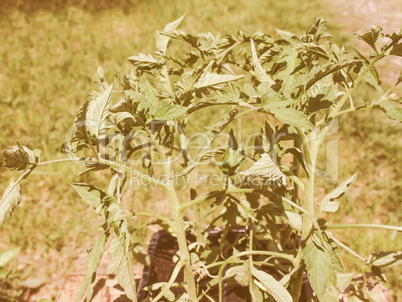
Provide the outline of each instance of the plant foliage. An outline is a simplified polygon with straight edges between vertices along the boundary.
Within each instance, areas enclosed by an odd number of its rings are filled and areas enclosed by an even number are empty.
[[[132,266],[133,258],[144,262],[144,255],[140,255],[136,238],[136,228],[129,227],[129,218],[138,215],[153,217],[178,240],[179,259],[169,282],[147,286],[154,301],[164,298],[170,301],[198,301],[204,297],[210,299],[209,290],[218,288],[219,296],[215,299],[222,301],[222,284],[231,283],[248,288],[252,301],[297,301],[300,297],[300,285],[306,273],[318,301],[337,301],[339,291],[336,273],[344,271],[338,255],[341,248],[364,260],[331,234],[324,214],[338,211],[341,197],[346,194],[357,178],[357,173],[336,187],[316,205],[314,201],[316,193],[317,157],[334,120],[362,108],[380,109],[393,119],[401,122],[401,99],[392,91],[400,82],[384,93],[374,64],[390,55],[400,56],[402,33],[389,35],[386,41],[380,27],[374,26],[371,31],[358,37],[375,51],[370,58],[358,52],[353,56],[331,41],[323,20],[319,19],[300,37],[278,29],[276,38],[261,32],[250,34],[240,32],[235,35],[190,34],[178,29],[182,17],[156,32],[156,51],[150,54],[137,54],[128,59],[134,66],[129,74],[118,76],[109,84],[102,69],[98,67],[98,87],[80,108],[61,148],[67,159],[41,162],[39,150],[31,150],[19,144],[4,152],[4,167],[24,173],[6,188],[0,203],[0,226],[21,201],[19,183],[40,166],[69,160],[81,166],[81,174],[99,170],[109,170],[112,176],[109,187],[105,190],[90,184],[76,183],[72,185],[82,200],[105,219],[100,228],[101,234],[89,251],[89,268],[77,298],[91,301],[97,268],[109,241],[108,253],[112,256],[107,272],[115,275],[129,298],[136,302],[136,289]],[[125,208],[123,201],[129,180],[133,178],[162,189],[171,203],[172,212],[164,217]],[[189,177],[198,169],[205,168],[207,162],[210,173],[219,176],[221,181],[207,195],[198,197],[200,188],[195,185],[178,186],[178,179]],[[369,266],[380,277],[382,268],[400,262],[400,251],[375,252],[362,266]],[[262,123],[247,133],[254,139],[238,142],[235,122],[241,119],[251,122],[254,117]],[[239,246],[232,244],[230,256],[222,252],[230,243],[226,237],[229,231],[241,226],[246,230]],[[365,84],[377,91],[378,97],[362,102],[353,98],[356,87]],[[223,230],[218,249],[212,248],[206,235],[211,228]],[[202,279],[204,275],[213,276],[204,288],[197,287],[196,279]],[[183,296],[177,298],[170,289],[174,284],[185,289]],[[190,209],[194,211],[194,221],[184,221],[183,214]],[[198,121],[203,115],[211,117],[199,132]],[[200,219],[199,210],[209,208],[207,219]],[[184,274],[184,283],[174,283],[181,269]],[[195,234],[195,242],[187,241],[189,234]],[[179,192],[188,188],[191,198]],[[400,231],[400,227],[385,226]]]

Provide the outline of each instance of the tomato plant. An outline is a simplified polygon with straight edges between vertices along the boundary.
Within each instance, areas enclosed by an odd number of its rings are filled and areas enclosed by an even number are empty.
[[[334,184],[339,182],[336,175],[325,173],[318,168],[318,158],[324,151],[327,136],[337,124],[338,118],[361,109],[376,109],[384,111],[390,118],[401,121],[401,98],[394,91],[400,80],[384,93],[375,66],[377,62],[391,55],[402,57],[401,34],[383,35],[381,27],[373,26],[371,32],[357,36],[373,49],[369,57],[357,51],[352,55],[331,41],[323,20],[318,19],[305,34],[299,37],[289,32],[277,30],[277,39],[265,33],[239,33],[235,35],[190,34],[178,29],[181,17],[156,33],[156,51],[151,54],[139,54],[128,58],[134,67],[129,74],[116,76],[109,84],[102,69],[98,67],[98,87],[80,108],[61,148],[67,158],[41,162],[41,152],[19,144],[4,152],[4,167],[24,172],[6,188],[0,203],[0,226],[21,201],[20,184],[32,171],[45,165],[73,162],[81,166],[80,174],[103,170],[110,170],[111,182],[105,191],[93,184],[77,183],[71,184],[81,199],[103,216],[102,233],[90,250],[88,272],[78,296],[90,300],[93,294],[92,284],[106,244],[110,242],[107,252],[112,256],[107,273],[114,274],[130,299],[137,301],[132,261],[137,255],[136,227],[130,227],[130,218],[141,216],[152,217],[177,239],[179,250],[175,268],[170,280],[149,287],[149,299],[157,301],[161,299],[185,301],[214,300],[209,295],[210,287],[218,288],[218,300],[223,301],[223,283],[232,282],[248,288],[252,301],[298,301],[305,272],[318,301],[338,301],[338,293],[351,281],[350,275],[338,274],[344,270],[338,254],[343,249],[376,275],[381,276],[381,268],[401,262],[401,251],[374,252],[368,260],[360,256],[330,232],[331,229],[354,228],[375,228],[402,231],[401,227],[372,224],[329,224],[324,217],[338,210],[341,198],[356,181],[357,173],[344,180],[317,203],[316,177],[323,177]],[[162,216],[127,208],[122,201],[132,179],[150,190],[157,187],[165,193],[171,205],[171,213]],[[243,249],[232,247],[231,255],[223,254],[226,231],[242,226],[246,230],[242,239]],[[356,88],[362,85],[376,91],[370,101],[355,99]],[[219,247],[211,247],[207,234],[212,229],[223,230]],[[205,288],[200,288],[197,281],[206,275],[212,277]],[[185,292],[176,298],[171,287],[183,287]],[[180,270],[184,275],[184,282],[175,282]],[[204,182],[197,182],[197,173],[203,173]],[[195,240],[189,242],[187,234],[194,234]],[[190,212],[193,219],[187,220],[184,214]],[[209,193],[200,195],[207,188]]]

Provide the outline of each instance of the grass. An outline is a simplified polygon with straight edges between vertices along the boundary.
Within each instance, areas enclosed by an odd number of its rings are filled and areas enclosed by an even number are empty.
[[[221,1],[178,1],[154,0],[150,1],[128,1],[120,7],[115,0],[102,5],[85,1],[70,1],[68,6],[60,3],[33,1],[28,4],[6,5],[0,9],[0,34],[3,43],[0,49],[0,130],[0,150],[5,150],[17,140],[30,148],[42,149],[44,160],[61,157],[58,150],[79,106],[84,102],[92,88],[92,81],[98,65],[103,67],[106,76],[110,81],[115,74],[128,72],[131,68],[126,58],[139,52],[153,51],[154,29],[163,29],[165,24],[186,14],[181,28],[190,32],[235,33],[240,29],[250,32],[259,31],[275,34],[274,29],[278,28],[300,34],[308,28],[318,15],[329,20],[328,27],[338,40],[350,44],[346,37],[351,36],[344,24],[337,24],[335,16],[322,1],[301,2],[296,0],[270,1],[225,0]],[[59,165],[47,168],[45,172],[35,173],[23,187],[23,201],[0,232],[0,249],[21,245],[23,251],[19,261],[30,268],[27,274],[48,278],[47,292],[42,294],[48,298],[54,298],[60,286],[60,281],[66,274],[75,270],[74,259],[94,242],[94,230],[100,223],[96,214],[78,199],[68,184],[74,181],[86,181],[106,185],[104,174],[76,177],[79,168],[73,165]],[[401,161],[400,155],[401,143],[399,136],[401,127],[375,115],[362,112],[357,118],[340,123],[341,180],[360,170],[358,181],[348,197],[343,201],[340,211],[330,219],[339,222],[344,221],[374,223],[387,223],[397,225],[401,222],[400,196],[402,181],[396,164]],[[379,250],[388,248],[401,249],[401,244],[388,232],[364,231],[343,232],[345,242],[350,242],[354,249],[366,256],[369,250]],[[168,209],[161,200],[162,194],[145,193],[134,186],[130,190],[130,206],[137,211],[152,211],[163,214]],[[17,175],[0,168],[0,192],[4,190],[10,179],[15,179]],[[389,277],[395,296],[397,291],[400,273],[394,270]],[[332,186],[324,183],[327,193]],[[134,221],[141,224],[146,220]]]

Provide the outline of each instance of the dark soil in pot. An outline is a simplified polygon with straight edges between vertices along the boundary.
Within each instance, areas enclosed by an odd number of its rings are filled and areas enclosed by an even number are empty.
[[[154,234],[149,245],[148,252],[151,262],[150,266],[144,267],[143,275],[139,287],[138,300],[143,301],[149,293],[140,289],[158,282],[168,282],[176,264],[172,261],[173,257],[178,251],[178,247],[176,239],[167,232],[163,230]],[[239,285],[230,285],[224,283],[223,292],[223,302],[247,302],[251,301],[248,287],[243,287]],[[241,242],[240,238],[246,233],[244,228],[230,230],[225,237],[229,243]],[[302,288],[302,293],[300,301],[307,301],[312,294],[311,288],[305,276]],[[222,231],[210,231],[208,238],[210,242],[210,247],[218,246]],[[216,285],[208,290],[208,295],[218,302],[218,286]],[[205,277],[198,282],[198,285],[201,289],[206,288],[206,284],[212,279]],[[184,290],[180,288],[172,288],[171,291],[175,294],[176,298],[180,297]],[[176,281],[177,282],[183,281],[183,274],[181,271]],[[195,241],[194,237],[189,234],[188,241]],[[205,297],[199,302],[209,302],[210,300]],[[242,242],[235,248],[242,249]],[[227,253],[231,253],[230,248]],[[168,301],[163,299],[160,301]]]

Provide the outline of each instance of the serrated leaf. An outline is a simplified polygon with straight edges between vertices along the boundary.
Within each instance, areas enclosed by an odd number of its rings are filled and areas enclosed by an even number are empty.
[[[285,40],[291,43],[293,43],[297,41],[299,41],[298,37],[293,34],[290,32],[277,29],[276,28],[276,33],[278,34],[280,38]]]
[[[162,33],[164,33],[165,34],[161,34],[158,30],[156,33],[156,48],[164,54],[166,54],[166,52],[168,45],[170,37],[166,35],[166,34],[170,33],[176,29],[183,19],[184,15],[178,19],[166,25]]]
[[[273,85],[276,83],[266,72],[262,66],[259,60],[254,43],[252,39],[250,40],[251,46],[252,59],[254,68],[255,76],[258,81],[268,83],[269,85]]]
[[[282,81],[281,90],[286,96],[290,96],[293,85],[295,81],[295,75],[294,73],[296,69],[301,69],[302,62],[300,58],[299,59],[299,54],[297,50],[292,48],[286,48],[280,55],[276,63],[278,64],[281,63],[286,65],[282,68],[275,74],[275,79]]]
[[[155,108],[153,113],[152,113],[155,119],[162,120],[166,120],[166,121],[175,119],[181,117],[186,113],[187,109],[186,107],[174,104],[172,104],[166,103],[162,101],[158,101],[156,108]]]
[[[400,103],[389,101],[384,101],[382,102],[373,106],[376,108],[378,108],[382,110],[386,115],[392,119],[402,122],[402,107]]]
[[[20,188],[20,187],[19,183],[12,181],[11,181],[9,185],[6,189],[4,193],[0,202],[0,229],[4,224],[6,215],[9,214],[9,216],[21,201]]]
[[[375,252],[371,254],[367,262],[369,264],[379,267],[390,267],[398,265],[402,265],[402,251],[398,251],[394,252],[395,251],[383,251],[381,252]]]
[[[10,149],[3,152],[3,156],[4,166],[10,169],[11,170],[25,170],[29,165],[33,164],[33,165],[37,162],[36,157],[33,151],[26,147],[21,145],[17,145],[19,146],[12,146]]]
[[[124,290],[127,297],[133,301],[137,301],[136,290],[136,286],[131,262],[128,256],[128,250],[127,241],[125,237],[127,235],[123,232],[119,237],[115,238],[111,244],[108,252],[112,257],[110,261],[109,265],[107,269],[107,274],[115,274],[117,278],[119,285],[123,287]]]
[[[241,79],[245,76],[241,75],[233,75],[221,74],[207,72],[207,73],[203,74],[201,77],[194,85],[195,88],[198,89],[215,86],[221,84],[222,84]]]
[[[311,87],[318,81],[327,76],[333,73],[346,67],[352,66],[356,64],[362,60],[350,60],[352,61],[347,61],[339,63],[333,64],[335,63],[330,63],[327,65],[316,69],[315,72],[310,72],[311,76],[309,76],[309,79],[305,87],[306,92]]]
[[[356,173],[353,175],[328,194],[323,198],[320,204],[320,213],[321,211],[328,212],[335,212],[338,210],[339,206],[339,202],[337,199],[341,198],[342,196],[346,194],[346,193],[354,183],[357,177],[358,173]]]
[[[327,60],[331,57],[330,56],[328,53],[329,49],[325,49],[327,48],[325,46],[321,44],[311,43],[303,43],[301,46],[312,54],[319,57],[323,58],[326,60]]]
[[[262,289],[275,299],[275,301],[280,302],[293,302],[292,297],[289,292],[285,289],[285,287],[280,284],[274,277],[263,271],[257,270],[252,266],[250,267],[252,275],[262,284],[256,284],[263,287],[260,289]]]
[[[365,42],[369,45],[376,51],[377,51],[376,44],[383,36],[382,32],[382,28],[378,26],[374,25],[372,28],[371,32],[366,33],[362,35],[357,35],[357,37],[361,40]]]
[[[214,100],[210,103],[216,104],[216,103],[220,104],[231,103],[238,103],[243,101],[240,97],[241,88],[237,85],[232,83],[229,83],[227,89],[223,90],[219,90],[217,91],[209,97],[210,100]]]
[[[106,243],[108,236],[104,233],[98,238],[93,246],[90,250],[89,255],[89,263],[86,275],[84,279],[84,282],[81,287],[75,301],[79,301],[84,295],[86,292],[86,300],[87,302],[91,301],[93,294],[93,284],[95,280],[96,276],[96,271],[99,266],[104,251],[104,247]]]
[[[248,182],[254,185],[267,185],[271,186],[286,185],[286,178],[279,168],[279,165],[273,161],[272,157],[267,153],[263,153],[257,161],[248,169],[239,173],[249,178]]]
[[[150,54],[147,55],[147,54],[140,53],[136,56],[132,56],[128,58],[129,61],[136,66],[141,67],[153,68],[159,66],[163,65],[164,63],[163,61],[156,59]]]
[[[18,247],[16,248],[12,248],[4,251],[0,253],[0,268],[4,267],[5,266],[11,261],[20,253],[21,249],[22,248]]]
[[[106,127],[105,123],[111,103],[111,94],[113,86],[114,85],[110,85],[105,91],[93,100],[90,101],[86,110],[86,115],[85,113],[86,121],[86,130],[92,135],[98,138],[102,131]]]
[[[331,254],[332,252],[331,246],[325,242],[321,242],[322,247],[317,246],[314,241],[312,242],[303,249],[303,253],[310,283],[312,288],[321,302],[339,302],[336,290],[336,272],[333,267]]]
[[[312,130],[314,127],[305,114],[301,111],[291,108],[281,107],[267,106],[268,109],[273,115],[276,119],[284,123],[292,126],[301,128],[309,130]]]
[[[71,185],[81,198],[84,202],[94,207],[95,208],[99,207],[101,205],[102,201],[107,195],[100,189],[92,185],[90,185],[83,183],[73,183],[75,184],[71,184]]]
[[[249,285],[249,273],[250,271],[249,266],[250,268],[249,263],[248,261],[244,261],[243,264],[237,272],[234,279],[240,285],[244,287],[245,287]]]

